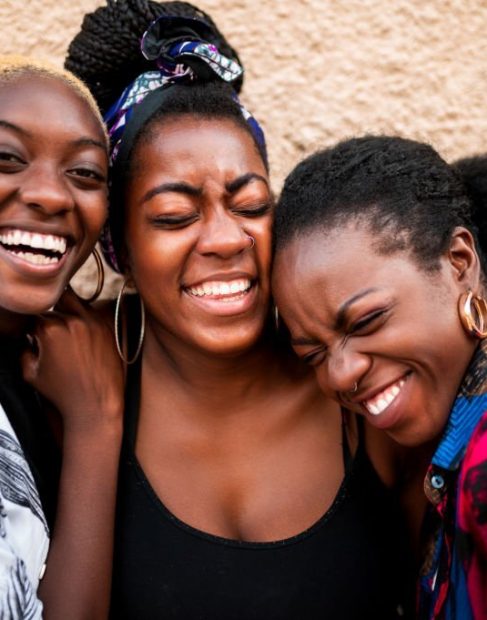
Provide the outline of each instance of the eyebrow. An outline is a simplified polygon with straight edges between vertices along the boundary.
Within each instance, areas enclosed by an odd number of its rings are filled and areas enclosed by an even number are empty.
[[[146,192],[140,201],[141,203],[147,202],[157,195],[167,193],[174,193],[172,192],[181,193],[193,197],[197,197],[201,196],[202,192],[201,188],[198,188],[183,182],[170,182],[168,183],[164,183],[153,188]]]
[[[228,193],[232,194],[237,192],[243,187],[248,184],[255,181],[260,181],[264,183],[269,190],[269,185],[267,179],[261,175],[254,173],[247,173],[229,183],[225,184],[225,188]]]
[[[2,127],[6,129],[8,129],[24,136],[31,137],[32,134],[19,126],[4,120],[0,119],[0,127]]]
[[[140,202],[142,203],[147,202],[157,195],[176,192],[177,193],[181,193],[193,197],[200,197],[203,193],[202,189],[184,182],[168,182],[157,186],[149,190],[142,198]],[[232,194],[237,192],[244,186],[254,181],[262,181],[269,187],[268,183],[265,177],[255,173],[247,173],[229,183],[225,184],[225,188],[228,193]]]
[[[361,291],[344,302],[340,307],[338,311],[334,327],[335,332],[343,328],[345,321],[347,310],[355,303],[372,292],[376,292],[378,289],[374,287]],[[299,337],[291,338],[291,344],[294,346],[311,346],[319,344],[321,342],[313,338]]]
[[[102,149],[106,154],[107,150],[107,145],[101,141],[96,140],[92,138],[84,137],[77,139],[72,142],[73,146],[79,147],[88,146],[94,146]]]
[[[297,337],[295,338],[291,338],[291,344],[294,346],[300,346],[314,345],[319,344],[319,341],[311,338],[301,337]]]
[[[70,143],[72,146],[77,147],[94,146],[102,149],[106,154],[107,150],[107,145],[104,143],[95,139],[88,137],[81,137],[81,138],[73,140]],[[13,131],[18,134],[30,138],[32,137],[32,133],[17,125],[5,120],[0,119],[0,127]]]
[[[337,313],[336,322],[335,320],[334,330],[338,331],[343,328],[345,322],[346,314],[347,310],[355,303],[369,294],[377,291],[379,289],[372,287],[359,292],[355,295],[350,298],[341,305]]]

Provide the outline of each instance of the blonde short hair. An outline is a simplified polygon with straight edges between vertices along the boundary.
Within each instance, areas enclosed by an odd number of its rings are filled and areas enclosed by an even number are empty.
[[[20,55],[0,55],[0,85],[16,79],[25,75],[35,75],[59,80],[63,82],[82,98],[88,105],[99,122],[104,134],[108,146],[109,141],[106,127],[96,101],[87,87],[82,81],[69,71],[50,64],[50,63]]]

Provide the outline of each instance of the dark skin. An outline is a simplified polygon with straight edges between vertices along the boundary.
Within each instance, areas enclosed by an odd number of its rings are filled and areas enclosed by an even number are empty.
[[[465,332],[459,318],[457,306],[460,295],[467,289],[482,293],[480,264],[471,233],[460,227],[454,230],[448,249],[439,260],[440,269],[431,273],[420,267],[409,252],[403,251],[385,257],[374,250],[375,239],[362,220],[351,222],[332,231],[316,230],[298,235],[279,251],[274,259],[273,292],[281,314],[290,330],[294,349],[315,371],[319,383],[325,394],[353,412],[364,416],[371,427],[384,431],[399,444],[413,448],[405,453],[402,469],[408,476],[402,481],[405,506],[414,538],[417,542],[426,500],[422,491],[422,481],[437,441],[443,430],[461,381],[478,341]],[[358,390],[350,392],[356,382]]]
[[[306,530],[326,512],[335,498],[344,475],[340,408],[322,395],[312,373],[291,354],[281,351],[266,324],[269,312],[272,199],[265,167],[250,135],[232,120],[212,120],[183,116],[156,123],[134,149],[131,175],[126,189],[124,266],[126,277],[134,282],[146,308],[146,331],[142,356],[141,400],[135,452],[156,494],[179,519],[200,530],[231,539],[260,542],[284,539]],[[105,383],[111,380],[106,368],[88,363],[81,367],[85,377],[105,376]]]
[[[228,538],[249,541],[270,541],[288,538],[308,528],[324,514],[333,501],[344,475],[341,440],[341,418],[338,406],[323,398],[312,376],[293,358],[279,353],[271,336],[262,334],[269,304],[270,230],[272,220],[271,197],[265,168],[249,134],[229,120],[204,120],[188,117],[170,120],[152,128],[149,138],[135,147],[134,174],[128,186],[126,204],[126,267],[146,305],[147,323],[143,354],[141,402],[135,453],[158,496],[179,519],[201,530]],[[253,284],[247,293],[231,302],[215,295],[202,293],[205,283],[228,282],[246,278]],[[248,235],[256,239],[253,248]]]
[[[478,342],[463,329],[458,312],[458,299],[465,290],[481,291],[479,260],[471,234],[463,228],[455,228],[448,250],[440,259],[440,270],[430,273],[420,267],[405,250],[385,257],[374,250],[374,237],[358,224],[351,224],[330,233],[317,231],[295,239],[276,256],[273,276],[274,294],[283,317],[290,329],[293,346],[298,355],[313,367],[324,392],[351,410],[366,417],[370,424],[385,431],[397,442],[406,446],[424,445],[437,439],[443,430],[461,381]],[[387,407],[383,399],[394,397]],[[358,390],[352,394],[351,390],[356,382]]]
[[[27,328],[37,342],[38,351],[24,354],[24,376],[49,399],[61,415],[63,426],[63,457],[59,501],[45,575],[39,586],[39,596],[44,604],[44,617],[48,619],[106,618],[110,587],[113,516],[118,459],[122,429],[121,375],[118,360],[103,350],[96,336],[111,337],[109,330],[100,321],[96,333],[89,330],[82,318],[86,310],[71,292],[66,294],[59,306],[65,317],[52,313],[39,318],[35,332],[32,327],[35,317],[56,304],[74,272],[84,261],[93,247],[106,215],[106,189],[107,159],[105,138],[101,127],[89,106],[74,90],[59,79],[28,74],[0,85],[0,233],[2,240],[0,251],[0,335],[22,335]],[[61,259],[53,259],[48,252],[30,247],[19,253],[7,240],[17,232],[37,235],[47,243],[56,243],[65,249]],[[83,364],[104,365],[112,371],[113,383],[103,386],[85,382],[77,370]],[[62,358],[66,392],[61,390],[57,364]],[[77,339],[90,343],[89,349],[70,345]]]

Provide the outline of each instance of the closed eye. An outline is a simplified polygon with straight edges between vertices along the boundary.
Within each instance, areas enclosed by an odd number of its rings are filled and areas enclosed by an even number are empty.
[[[262,216],[268,213],[272,210],[273,206],[273,202],[269,202],[251,207],[241,207],[233,209],[234,213],[242,217],[255,218]]]
[[[197,214],[192,214],[185,216],[172,216],[168,215],[162,216],[162,215],[151,217],[150,220],[153,225],[157,227],[170,230],[183,228],[190,225],[199,219]]]
[[[387,311],[386,309],[382,309],[375,311],[364,317],[351,326],[350,333],[354,334],[358,334],[361,332],[366,331],[368,327],[375,327],[376,321],[377,323],[380,318],[384,318]]]
[[[301,359],[308,365],[315,367],[319,365],[326,359],[327,353],[327,349],[324,347],[320,347],[301,356]]]

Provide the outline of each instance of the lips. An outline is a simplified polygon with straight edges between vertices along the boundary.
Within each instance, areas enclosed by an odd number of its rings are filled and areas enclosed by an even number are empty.
[[[206,280],[182,287],[184,293],[190,298],[193,303],[206,313],[217,316],[230,316],[239,315],[248,311],[253,307],[257,299],[257,282],[248,276],[241,274],[226,274],[221,276],[216,275]]]
[[[14,228],[4,229],[0,232],[0,246],[8,253],[12,255],[16,259],[34,266],[45,266],[58,264],[66,254],[68,249],[68,240],[66,236],[56,235],[30,231]]]
[[[371,414],[375,416],[381,415],[396,399],[400,393],[406,382],[406,380],[404,377],[389,385],[383,390],[381,391],[372,398],[362,401],[364,408]]]
[[[7,261],[15,270],[27,277],[34,277],[49,278],[55,276],[65,263],[72,247],[73,240],[69,235],[38,230],[28,230],[14,226],[0,228],[0,250],[3,260]]]
[[[252,283],[250,279],[246,278],[239,278],[228,281],[207,281],[195,286],[187,287],[186,289],[189,294],[201,298],[221,299],[221,301],[232,300],[243,296],[250,290]]]

